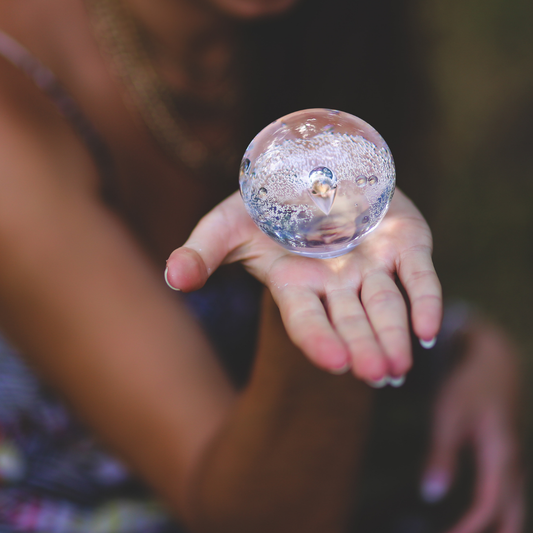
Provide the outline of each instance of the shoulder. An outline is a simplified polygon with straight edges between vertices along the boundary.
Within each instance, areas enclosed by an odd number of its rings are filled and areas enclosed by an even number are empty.
[[[47,95],[42,92],[32,80],[16,67],[0,56],[0,226],[4,223],[7,217],[14,217],[14,223],[27,206],[41,203],[70,191],[77,194],[95,194],[98,183],[98,174],[92,158],[84,144]]]
[[[39,162],[42,157],[50,162],[54,160],[57,165],[76,164],[79,173],[85,168],[94,175],[90,181],[94,180],[95,167],[83,143],[52,101],[26,74],[0,56],[0,115],[2,119],[0,123],[0,163],[8,161],[27,164],[33,161]],[[70,182],[75,181],[77,177],[73,177]]]

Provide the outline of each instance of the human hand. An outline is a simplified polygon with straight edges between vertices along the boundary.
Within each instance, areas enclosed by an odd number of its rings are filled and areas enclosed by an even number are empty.
[[[518,533],[522,531],[524,508],[523,468],[519,465],[519,445],[517,433],[518,403],[518,392],[519,388],[516,350],[503,332],[484,322],[477,321],[468,327],[466,334],[466,350],[461,361],[444,385],[438,396],[433,421],[432,444],[422,483],[422,496],[429,503],[437,502],[443,498],[452,484],[456,468],[458,453],[467,445],[471,446],[475,454],[476,478],[472,504],[460,521],[447,533],[482,533],[492,526],[497,533]]]
[[[293,342],[318,366],[334,373],[341,373],[351,368],[355,375],[378,386],[388,383],[388,377],[398,384],[411,365],[411,353],[407,306],[395,280],[397,276],[410,299],[412,324],[415,334],[424,341],[431,341],[439,330],[442,310],[441,289],[431,260],[432,238],[426,222],[410,200],[397,190],[387,214],[377,229],[349,254],[331,259],[313,259],[292,254],[276,244],[257,228],[247,213],[238,191],[221,203],[201,220],[185,244],[173,252],[167,262],[166,281],[172,287],[187,292],[201,288],[211,273],[221,264],[241,261],[249,272],[269,288],[279,308],[288,334]]]

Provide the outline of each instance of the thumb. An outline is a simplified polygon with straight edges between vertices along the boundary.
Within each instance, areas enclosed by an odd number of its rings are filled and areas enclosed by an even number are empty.
[[[201,219],[183,246],[173,251],[168,260],[165,272],[165,279],[168,285],[175,290],[186,292],[197,290],[205,284],[209,276],[224,262],[231,262],[236,259],[227,258],[231,252],[244,243],[250,235],[249,229],[253,223],[247,213],[237,191],[217,206]]]
[[[443,499],[447,494],[453,480],[457,464],[457,458],[462,439],[458,424],[454,423],[450,414],[442,411],[435,414],[433,434],[431,441],[431,446],[424,470],[421,483],[421,497],[427,503],[436,503]]]

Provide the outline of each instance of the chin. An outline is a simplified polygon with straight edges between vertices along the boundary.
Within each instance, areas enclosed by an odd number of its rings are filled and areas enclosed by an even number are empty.
[[[246,19],[253,19],[281,15],[288,10],[300,0],[212,0],[212,3],[225,12],[237,18]]]

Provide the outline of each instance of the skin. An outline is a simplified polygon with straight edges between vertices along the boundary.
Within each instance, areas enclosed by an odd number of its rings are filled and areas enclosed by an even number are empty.
[[[523,531],[525,510],[524,491],[524,480],[520,462],[521,457],[519,408],[521,387],[518,350],[506,333],[484,317],[476,316],[461,334],[465,345],[462,358],[438,394],[432,431],[432,441],[425,469],[424,484],[436,480],[441,493],[437,499],[442,499],[453,486],[459,452],[466,446],[474,450],[477,472],[472,504],[465,515],[448,533],[474,533],[490,529],[498,533],[519,533]]]
[[[81,3],[58,0],[39,3],[5,2],[0,6],[1,29],[10,34],[53,70],[104,137],[116,162],[116,183],[121,209],[113,212],[100,200],[98,172],[85,146],[48,99],[21,71],[0,58],[0,247],[4,259],[0,266],[0,327],[40,376],[62,396],[103,442],[154,488],[170,509],[194,531],[232,530],[245,503],[242,491],[259,473],[262,477],[267,456],[279,466],[260,486],[266,501],[272,504],[247,516],[247,527],[259,532],[267,514],[276,531],[293,531],[294,522],[318,517],[330,532],[341,531],[352,507],[353,486],[368,413],[368,386],[349,379],[338,385],[337,377],[315,370],[284,336],[278,320],[264,318],[264,339],[258,351],[256,376],[242,394],[235,393],[207,340],[181,300],[165,286],[160,268],[173,244],[184,241],[200,217],[217,201],[207,186],[162,156],[122,100],[121,88],[100,54]],[[289,510],[278,496],[287,474],[293,479],[293,504]],[[257,429],[265,438],[251,442],[240,437],[250,430],[249,413],[259,413]],[[241,466],[242,482],[223,466]],[[197,204],[178,194],[186,184]],[[234,509],[232,513],[220,517],[220,508]],[[293,462],[295,449],[305,461]],[[275,449],[282,436],[288,446]],[[212,490],[222,483],[228,490]],[[309,478],[317,485],[309,491]]]
[[[289,342],[281,323],[279,312],[271,297],[267,295],[263,307],[265,320],[259,338],[258,356],[251,382],[219,438],[209,450],[199,472],[197,490],[192,495],[191,507],[200,531],[232,532],[239,531],[266,533],[273,531],[291,532],[298,530],[314,533],[345,531],[356,501],[356,482],[371,409],[371,390],[364,384],[347,376],[335,376],[321,371],[310,364],[299,350]]]
[[[407,308],[395,280],[396,274],[409,296],[414,331],[422,339],[431,339],[437,334],[440,323],[442,303],[440,287],[431,260],[431,235],[425,222],[413,204],[398,190],[387,215],[379,227],[351,253],[337,258],[319,261],[295,255],[276,245],[257,229],[246,212],[237,192],[204,217],[183,247],[173,252],[168,261],[168,279],[171,285],[187,291],[196,289],[204,284],[209,274],[223,262],[241,261],[250,272],[268,287],[280,309],[289,336],[317,366],[332,371],[352,370],[357,377],[375,382],[387,376],[398,377],[406,373],[412,364]]]
[[[285,12],[293,6],[299,0],[213,0],[209,3],[224,12],[234,17],[244,19],[253,19],[279,15]]]
[[[286,256],[244,221],[234,195],[209,214],[188,238],[202,216],[222,199],[217,191],[160,153],[123,100],[123,90],[99,50],[81,1],[7,0],[0,5],[0,26],[52,69],[104,138],[115,160],[118,208],[113,212],[100,200],[98,172],[85,146],[44,95],[19,70],[0,58],[0,250],[0,326],[40,375],[62,395],[93,430],[167,501],[170,509],[194,531],[269,531],[296,531],[296,524],[305,524],[308,532],[342,532],[352,509],[357,471],[370,408],[370,388],[349,376],[334,376],[315,367],[337,371],[351,367],[355,375],[371,380],[403,374],[410,366],[406,308],[395,284],[397,275],[410,296],[415,333],[427,341],[437,333],[440,321],[440,289],[430,261],[431,239],[427,226],[412,204],[398,192],[384,225],[348,258],[319,263]],[[267,297],[263,311],[262,332],[252,380],[240,395],[231,387],[202,331],[178,296],[165,287],[161,270],[169,250],[184,243],[169,259],[168,281],[186,291],[199,287],[220,263],[239,260],[271,290],[277,307]],[[184,52],[200,32],[215,34],[212,52],[196,58],[208,69],[213,59],[232,55],[231,22],[220,10],[245,18],[282,9],[278,3],[227,1],[215,9],[199,2],[147,2],[132,0],[127,3],[165,51],[158,59],[162,74],[181,91],[195,86],[183,64]],[[233,135],[232,128],[215,120],[205,123],[191,121],[195,133],[209,146],[220,130]],[[223,246],[211,243],[212,222],[221,218],[234,230]],[[216,82],[199,90],[207,99],[218,91]],[[278,306],[292,343],[281,327]]]

